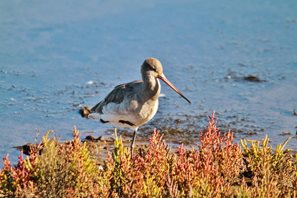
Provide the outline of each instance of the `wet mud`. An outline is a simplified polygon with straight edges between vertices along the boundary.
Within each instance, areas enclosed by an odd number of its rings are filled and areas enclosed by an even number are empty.
[[[145,58],[152,56],[161,60],[165,74],[192,102],[191,106],[163,84],[158,111],[153,120],[140,128],[137,138],[138,144],[145,144],[154,128],[162,132],[166,141],[173,147],[181,143],[191,146],[196,144],[199,139],[199,133],[207,124],[208,116],[215,112],[219,128],[223,131],[233,131],[238,142],[240,138],[261,139],[269,135],[273,147],[291,137],[287,147],[293,149],[297,149],[296,129],[297,125],[296,113],[297,105],[297,62],[296,11],[297,1],[289,0],[285,2],[243,1],[204,1],[200,0],[178,1],[160,1],[140,2],[125,0],[121,2],[112,0],[106,1],[75,2],[71,5],[59,1],[35,2],[34,7],[30,4],[11,1],[0,1],[1,13],[0,30],[0,157],[8,153],[15,157],[20,153],[12,147],[37,140],[48,130],[54,130],[56,135],[64,142],[72,137],[72,129],[75,125],[80,131],[83,138],[92,135],[95,139],[99,137],[107,140],[113,136],[114,127],[81,118],[78,112],[83,106],[93,106],[101,100],[118,84],[140,79],[140,66]],[[128,143],[132,135],[132,131],[119,129],[119,133]]]

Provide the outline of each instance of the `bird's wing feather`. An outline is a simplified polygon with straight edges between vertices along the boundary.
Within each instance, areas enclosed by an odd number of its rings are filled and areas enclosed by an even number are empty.
[[[122,103],[126,96],[135,94],[134,88],[135,89],[139,88],[140,85],[141,87],[142,81],[134,81],[129,83],[123,84],[121,84],[117,86],[100,102],[93,107],[92,106],[91,112],[96,113],[102,114],[103,112],[103,107],[110,103],[113,103],[118,104]]]

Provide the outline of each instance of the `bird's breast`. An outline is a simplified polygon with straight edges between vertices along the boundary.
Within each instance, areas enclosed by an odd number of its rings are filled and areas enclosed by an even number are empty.
[[[142,119],[140,119],[142,123],[140,124],[144,124],[153,118],[156,113],[158,109],[158,100],[150,100],[148,101],[143,104],[141,110],[140,108],[139,117]]]

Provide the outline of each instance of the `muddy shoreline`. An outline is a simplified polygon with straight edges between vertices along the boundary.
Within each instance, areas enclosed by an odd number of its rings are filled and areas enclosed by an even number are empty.
[[[129,1],[99,1],[81,2],[77,1],[70,6],[66,3],[54,0],[47,2],[35,2],[34,6],[24,3],[17,3],[13,0],[0,2],[1,11],[0,32],[0,140],[0,155],[4,156],[7,152],[16,159],[19,153],[11,147],[38,140],[47,130],[54,130],[56,135],[64,142],[72,137],[72,129],[75,125],[82,133],[82,137],[89,135],[98,136],[113,136],[113,127],[103,125],[97,122],[82,119],[77,112],[81,106],[92,106],[102,100],[116,85],[140,79],[140,66],[145,58],[153,56],[161,60],[167,77],[193,102],[189,106],[185,101],[163,85],[158,112],[152,121],[139,129],[139,141],[146,140],[155,128],[164,133],[165,139],[173,146],[178,143],[191,144],[197,140],[200,130],[206,125],[208,117],[215,111],[219,127],[224,131],[230,130],[235,132],[236,141],[242,138],[262,139],[268,134],[273,147],[283,142],[289,137],[295,137],[297,127],[297,87],[297,48],[296,1],[290,0],[285,2],[247,1],[214,1],[192,0],[186,1],[172,0],[143,2]],[[292,138],[286,147],[297,150],[297,139]],[[125,130],[118,130],[128,141],[132,133]]]

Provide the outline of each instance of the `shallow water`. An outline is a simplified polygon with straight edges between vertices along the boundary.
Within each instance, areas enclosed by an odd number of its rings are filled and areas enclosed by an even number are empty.
[[[271,137],[273,145],[283,142],[288,136],[280,136],[284,132],[291,132],[291,136],[295,136],[297,124],[297,116],[293,116],[293,110],[297,108],[297,11],[297,0],[279,1],[231,1],[223,0],[217,1],[193,0],[181,1],[171,0],[143,2],[139,1],[88,1],[83,3],[79,1],[50,1],[46,2],[9,0],[0,2],[0,114],[1,125],[0,155],[9,154],[15,156],[19,153],[11,147],[33,141],[38,133],[44,134],[46,130],[53,129],[62,140],[71,138],[71,129],[75,126],[84,133],[92,132],[96,135],[100,135],[113,128],[83,119],[76,113],[81,105],[94,105],[104,97],[115,85],[140,78],[139,67],[145,58],[151,56],[159,58],[163,64],[166,76],[193,102],[191,106],[163,84],[162,91],[166,96],[161,98],[159,111],[149,126],[164,128],[168,126],[196,132],[205,126],[207,118],[213,111],[217,112],[218,122],[224,128],[236,131],[236,139],[245,137],[256,139],[263,138],[267,133]],[[250,74],[259,77],[263,82],[250,82],[242,79]],[[288,148],[297,149],[296,137],[289,142]],[[177,126],[176,120],[181,120],[183,124]],[[251,132],[255,130],[256,134],[250,137]]]

